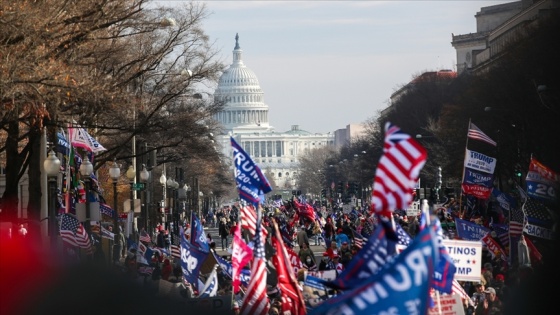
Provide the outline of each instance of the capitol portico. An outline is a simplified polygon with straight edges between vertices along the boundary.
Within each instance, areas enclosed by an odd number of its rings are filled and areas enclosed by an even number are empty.
[[[224,133],[216,137],[216,141],[220,144],[222,151],[226,157],[231,158],[232,154],[230,136],[234,138],[254,160],[270,181],[275,183],[274,189],[281,190],[290,190],[297,187],[298,157],[306,151],[329,145],[334,145],[334,133],[313,133],[303,130],[297,125],[293,125],[289,131],[278,132],[269,124],[268,106],[264,101],[264,93],[261,88],[257,77],[253,71],[245,66],[242,57],[242,51],[238,41],[240,36],[236,35],[233,53],[233,63],[224,72],[220,78],[213,97],[217,100],[222,100],[226,102],[224,110],[213,117],[223,126]]]

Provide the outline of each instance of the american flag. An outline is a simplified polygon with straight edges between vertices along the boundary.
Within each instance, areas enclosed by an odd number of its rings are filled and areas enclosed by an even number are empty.
[[[171,256],[175,258],[180,258],[181,256],[181,252],[180,245],[172,245],[170,246],[171,250]]]
[[[372,194],[372,210],[385,218],[391,216],[391,212],[396,209],[407,209],[412,199],[412,192],[416,185],[419,174],[427,159],[427,152],[421,145],[407,134],[401,132],[400,128],[388,122],[385,126],[385,130],[384,153],[379,162],[376,171]]]
[[[452,292],[458,295],[463,299],[464,299],[468,300],[469,304],[474,306],[474,303],[470,297],[458,281],[454,279],[452,283]]]
[[[139,266],[138,269],[138,273],[145,275],[152,275],[154,269],[155,269],[154,267],[146,266]]]
[[[79,247],[85,250],[86,254],[91,254],[93,253],[93,249],[91,245],[91,241],[89,236],[84,227],[83,224],[80,224],[77,229],[76,232],[75,239],[76,237],[76,243],[77,243]]]
[[[251,205],[248,205],[241,208],[241,227],[248,230],[253,237],[255,235],[256,225],[257,227],[256,221],[257,221],[255,208]],[[261,230],[265,237],[267,236],[268,232],[265,227],[261,225]]]
[[[139,240],[146,243],[151,244],[151,238],[149,234],[144,230],[143,229],[140,233]]]
[[[540,202],[532,198],[528,198],[523,205],[523,212],[525,213],[528,223],[534,224],[543,227],[551,227],[553,223],[553,218],[550,211],[547,206]]]
[[[364,237],[359,233],[353,229],[352,228],[353,237],[353,241],[354,245],[360,249],[362,248],[367,241],[367,238]]]
[[[63,242],[71,246],[78,246],[75,235],[77,230],[80,225],[80,221],[72,215],[66,213],[62,215],[60,229],[60,234]]]
[[[498,144],[488,136],[475,125],[471,122],[469,127],[468,134],[468,138],[485,142],[491,145],[495,146]]]
[[[525,214],[524,214],[522,209],[516,208],[514,208],[510,210],[511,212],[511,216],[509,224],[509,233],[510,237],[518,237],[522,234],[524,226],[525,218]]]
[[[270,307],[268,300],[266,283],[267,275],[264,242],[260,228],[255,233],[254,243],[255,243],[254,257],[251,267],[251,278],[239,312],[244,315],[267,315]],[[261,226],[262,215],[262,211],[260,207],[257,211],[257,226]]]

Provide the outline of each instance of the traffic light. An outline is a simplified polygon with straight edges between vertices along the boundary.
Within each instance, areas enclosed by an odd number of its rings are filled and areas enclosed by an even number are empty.
[[[326,196],[326,189],[322,189],[321,192],[321,197],[325,198]]]
[[[337,185],[337,193],[342,194],[343,192],[343,185],[342,181],[339,181]]]

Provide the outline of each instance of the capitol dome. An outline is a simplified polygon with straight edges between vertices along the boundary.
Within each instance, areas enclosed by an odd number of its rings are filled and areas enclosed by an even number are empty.
[[[239,37],[237,33],[235,38],[236,42],[233,52],[233,62],[228,69],[225,70],[218,81],[218,85],[214,93],[215,100],[223,100],[227,102],[223,111],[215,115],[215,119],[221,123],[227,131],[235,132],[235,129],[244,131],[265,132],[272,130],[268,118],[268,107],[264,102],[264,94],[259,84],[258,78],[252,70],[245,66],[242,59],[242,51],[239,44]]]

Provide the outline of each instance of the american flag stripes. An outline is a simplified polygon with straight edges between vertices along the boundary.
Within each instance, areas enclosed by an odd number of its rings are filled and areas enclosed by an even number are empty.
[[[139,240],[146,243],[151,244],[151,240],[152,242],[150,235],[144,230],[143,229],[140,233]]]
[[[362,248],[367,241],[367,238],[363,237],[361,234],[356,231],[352,229],[353,237],[353,241],[354,245],[360,249]]]
[[[497,146],[497,143],[488,136],[483,132],[475,125],[471,122],[469,128],[467,136],[471,139],[482,141],[494,146]]]
[[[241,227],[248,230],[252,237],[255,235],[257,217],[255,209],[252,205],[248,205],[241,208]],[[268,232],[264,226],[260,225],[261,227],[262,232],[265,237],[268,235]]]
[[[412,199],[412,192],[416,185],[419,174],[427,159],[427,154],[425,149],[416,141],[407,134],[401,132],[400,128],[388,122],[385,127],[384,153],[379,162],[376,171],[372,194],[372,211],[377,213],[386,218],[390,217],[390,213],[396,209],[407,209]]]
[[[511,210],[511,216],[509,224],[509,233],[510,237],[518,237],[522,234],[524,226],[525,218],[525,216],[522,209],[516,208],[512,209]]]
[[[64,243],[73,246],[79,247],[85,250],[87,254],[92,254],[93,250],[89,236],[85,230],[84,226],[79,222],[77,218],[69,214],[63,214],[61,220],[60,234]]]
[[[266,284],[267,273],[266,268],[266,262],[264,244],[264,240],[262,236],[261,229],[257,229],[255,232],[254,244],[255,242],[254,256],[251,268],[251,278],[239,312],[244,315],[265,315],[268,313],[270,306],[268,300]],[[257,218],[256,222],[257,226],[261,226],[262,216],[262,210],[259,205],[257,212]]]
[[[458,281],[454,279],[452,283],[452,292],[458,295],[463,299],[464,299],[468,300],[469,304],[474,306],[474,303],[470,297]]]
[[[171,256],[179,259],[181,256],[181,252],[180,245],[172,245],[170,246],[171,250]]]

